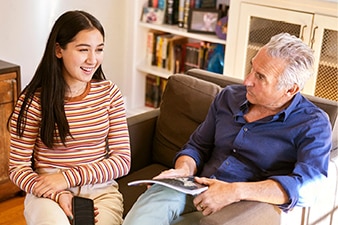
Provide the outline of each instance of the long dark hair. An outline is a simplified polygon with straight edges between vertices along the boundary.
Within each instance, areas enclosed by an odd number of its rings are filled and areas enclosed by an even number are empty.
[[[81,31],[84,30],[97,29],[102,35],[104,40],[104,30],[100,22],[95,17],[84,11],[68,11],[61,15],[56,21],[50,33],[42,59],[31,81],[22,91],[25,95],[18,118],[16,129],[19,136],[22,138],[26,124],[26,114],[34,95],[37,91],[41,90],[41,111],[42,117],[40,131],[41,140],[47,147],[52,148],[53,146],[53,138],[57,130],[62,143],[65,145],[66,136],[70,135],[69,125],[65,114],[64,107],[65,92],[67,85],[62,74],[62,68],[63,64],[62,59],[56,58],[55,49],[57,42],[64,50],[69,42],[73,41],[75,36]],[[92,79],[99,80],[106,80],[105,76],[100,65],[94,74]]]

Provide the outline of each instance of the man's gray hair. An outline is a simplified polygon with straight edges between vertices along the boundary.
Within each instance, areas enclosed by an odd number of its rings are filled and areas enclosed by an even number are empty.
[[[283,59],[287,64],[286,68],[279,78],[278,88],[292,88],[294,84],[297,84],[302,91],[306,82],[313,74],[313,69],[314,59],[313,50],[300,39],[295,36],[291,35],[287,33],[282,33],[272,37],[268,43],[264,47],[269,55],[273,57]]]

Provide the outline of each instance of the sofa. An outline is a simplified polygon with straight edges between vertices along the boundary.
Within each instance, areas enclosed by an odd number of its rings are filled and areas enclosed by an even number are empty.
[[[131,147],[131,172],[118,180],[120,190],[124,197],[124,216],[128,212],[140,194],[145,191],[146,186],[127,186],[128,182],[140,179],[148,179],[173,166],[173,158],[199,124],[204,120],[211,102],[225,85],[243,82],[240,80],[198,69],[192,69],[183,74],[175,74],[170,76],[163,94],[160,107],[140,114],[128,117],[128,123]],[[203,216],[199,211],[183,215],[174,222],[175,225],[183,224],[222,225],[236,225],[240,224],[253,225],[268,225],[281,224],[285,225],[338,224],[338,206],[337,183],[338,178],[337,133],[337,102],[310,96],[306,96],[313,102],[328,113],[334,131],[332,144],[331,158],[328,179],[323,183],[323,187],[318,192],[319,196],[315,204],[311,207],[304,208],[298,207],[287,213],[282,212],[279,208],[273,205],[259,202],[245,201],[234,203],[211,215]]]

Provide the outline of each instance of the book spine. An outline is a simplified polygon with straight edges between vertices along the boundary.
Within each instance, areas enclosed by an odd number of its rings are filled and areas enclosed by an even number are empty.
[[[162,47],[161,60],[161,68],[167,69],[167,67],[168,59],[167,61],[168,55],[168,41],[169,37],[163,37],[162,40],[162,44],[161,49]]]
[[[216,6],[217,0],[202,0],[201,7],[202,8],[216,8]]]
[[[166,23],[171,25],[178,24],[178,6],[179,0],[167,0],[166,15]]]
[[[146,57],[147,65],[151,66],[153,61],[154,49],[154,33],[153,31],[149,31],[147,35],[147,55]]]
[[[183,26],[183,28],[188,28],[188,22],[190,7],[190,0],[185,0],[184,11]]]
[[[145,104],[146,106],[155,108],[159,107],[161,94],[161,78],[153,75],[148,74],[146,77],[146,89]]]
[[[158,8],[162,10],[164,10],[165,9],[166,1],[167,0],[158,0]]]
[[[195,0],[195,8],[201,8],[202,0]]]
[[[186,46],[186,53],[185,57],[184,70],[185,72],[190,69],[193,68],[199,68],[199,61],[200,47],[200,43],[188,43]]]
[[[152,3],[152,7],[157,8],[158,8],[158,0],[153,0]]]
[[[184,12],[185,4],[185,0],[179,0],[178,11],[178,26],[182,28],[183,28],[184,24]]]
[[[196,8],[195,7],[195,0],[190,0],[190,9]]]
[[[162,40],[162,35],[160,35],[157,37],[156,46],[156,66],[158,67],[162,67],[162,44],[163,38]]]

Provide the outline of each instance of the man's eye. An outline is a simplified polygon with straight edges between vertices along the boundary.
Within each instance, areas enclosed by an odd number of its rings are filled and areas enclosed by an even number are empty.
[[[102,48],[96,50],[99,52],[103,52],[105,50]]]
[[[80,49],[80,52],[84,52],[88,51],[88,49]]]
[[[262,74],[258,73],[256,73],[256,77],[260,80],[263,80],[264,78],[264,76]]]

